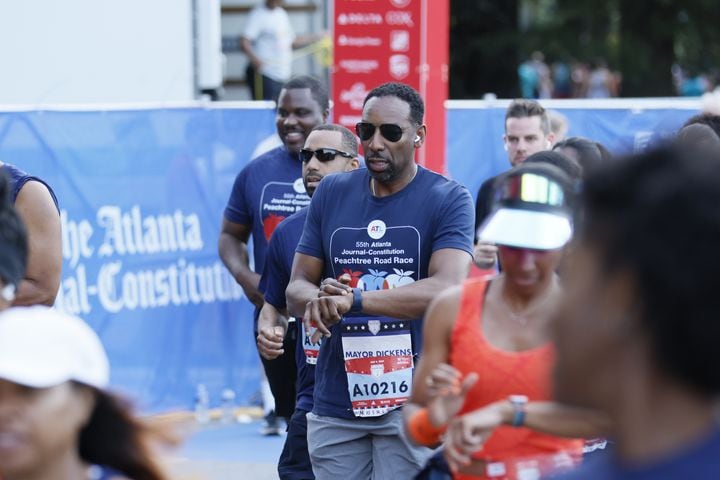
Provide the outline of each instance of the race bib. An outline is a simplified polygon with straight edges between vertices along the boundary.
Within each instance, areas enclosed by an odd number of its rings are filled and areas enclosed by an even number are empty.
[[[318,344],[314,345],[312,344],[311,339],[312,335],[316,332],[316,328],[312,326],[309,331],[306,330],[304,321],[300,320],[301,332],[303,340],[303,346],[305,358],[307,364],[316,365],[318,356],[322,342],[322,339]],[[308,333],[306,336],[306,332]]]
[[[383,415],[403,405],[410,396],[412,382],[413,360],[410,326],[408,321],[385,318],[352,317],[343,319],[341,332],[349,394],[355,417],[373,417]]]

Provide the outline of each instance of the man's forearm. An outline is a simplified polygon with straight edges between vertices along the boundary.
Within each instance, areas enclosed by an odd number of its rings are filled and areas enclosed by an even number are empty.
[[[270,304],[266,302],[260,312],[258,319],[258,330],[262,330],[264,328],[269,328],[271,329],[276,326],[281,326],[286,332],[288,327],[288,318],[280,311]]]
[[[239,284],[244,288],[249,285],[256,288],[260,277],[250,269],[247,244],[238,240],[230,235],[221,233],[219,243],[219,253],[221,260],[235,280]]]
[[[304,315],[307,302],[318,297],[319,287],[308,281],[299,279],[291,282],[286,291],[287,306],[289,315],[298,318],[302,318]]]

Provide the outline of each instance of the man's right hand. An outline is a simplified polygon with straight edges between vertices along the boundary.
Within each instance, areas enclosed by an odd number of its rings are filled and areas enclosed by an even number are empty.
[[[279,326],[268,328],[262,328],[258,333],[257,339],[258,350],[261,356],[267,360],[274,360],[284,353],[283,343],[285,335],[285,329]]]
[[[493,244],[485,242],[478,242],[475,247],[473,256],[475,265],[482,269],[487,269],[494,268],[497,263],[498,248]]]

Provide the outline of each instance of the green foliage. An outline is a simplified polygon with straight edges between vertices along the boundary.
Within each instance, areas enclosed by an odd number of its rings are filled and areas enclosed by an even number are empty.
[[[690,71],[707,72],[720,66],[720,29],[716,26],[720,5],[716,0],[451,0],[451,66],[450,89],[452,98],[476,98],[487,92],[494,92],[503,98],[518,95],[517,67],[532,51],[541,50],[550,61],[558,59],[590,61],[599,57],[606,59],[612,69],[619,70],[623,77],[623,95],[630,96],[674,95],[670,69],[675,62]]]
[[[490,91],[504,97],[512,97],[518,94],[516,71],[518,60],[518,47],[520,39],[517,34],[517,0],[451,0],[450,34],[450,98],[477,98]]]

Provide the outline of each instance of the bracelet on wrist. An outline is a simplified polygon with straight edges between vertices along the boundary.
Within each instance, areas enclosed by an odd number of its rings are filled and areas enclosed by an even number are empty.
[[[440,436],[446,431],[446,426],[436,427],[431,424],[429,417],[429,413],[427,408],[420,409],[411,416],[408,422],[408,431],[412,439],[417,443],[423,445],[432,446],[440,442]]]

